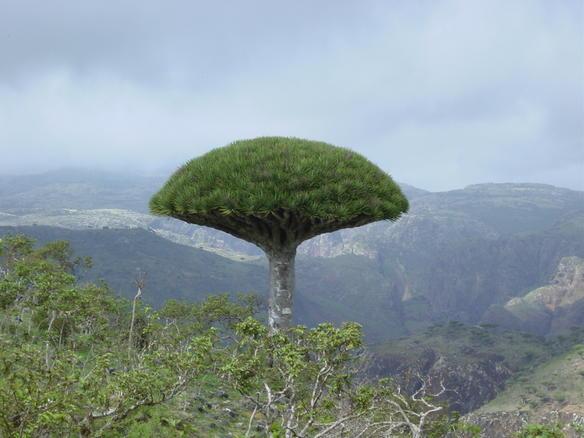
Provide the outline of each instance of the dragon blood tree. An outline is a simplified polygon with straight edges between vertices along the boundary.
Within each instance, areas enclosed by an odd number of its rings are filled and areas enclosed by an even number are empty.
[[[174,217],[189,223],[212,227],[253,243],[263,249],[269,260],[270,282],[269,309],[269,326],[272,332],[291,326],[294,283],[294,265],[296,250],[300,243],[314,236],[344,228],[355,227],[379,220],[395,220],[408,209],[408,202],[397,184],[382,170],[362,156],[348,149],[333,146],[325,143],[294,138],[276,137],[261,137],[256,139],[237,141],[227,146],[215,149],[188,162],[176,172],[150,201],[150,209],[154,214]]]

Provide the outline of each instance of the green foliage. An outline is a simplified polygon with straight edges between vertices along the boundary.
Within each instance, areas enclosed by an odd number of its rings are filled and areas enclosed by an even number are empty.
[[[475,438],[479,438],[482,430],[480,426],[463,421],[457,412],[454,412],[450,415],[446,415],[438,418],[429,425],[426,430],[426,436],[429,438],[442,438],[448,436],[454,437]]]
[[[155,312],[147,307],[138,307],[135,345],[128,345],[129,304],[115,297],[105,288],[90,284],[79,284],[70,272],[83,261],[73,260],[67,243],[58,242],[35,249],[31,240],[23,236],[11,236],[1,240],[0,287],[0,377],[0,431],[2,436],[87,435],[107,435],[135,411],[168,402],[194,384],[212,365],[211,356],[223,328],[252,313],[253,302],[249,298],[241,305],[230,302],[224,297],[215,297],[201,304],[170,303],[164,312]]]
[[[584,373],[584,354],[582,344],[570,345],[571,342],[582,342],[582,333],[575,334],[566,344],[555,343],[553,338],[547,341],[554,355],[543,363],[535,363],[509,382],[504,390],[498,394],[496,398],[479,408],[482,413],[489,413],[503,411],[513,411],[520,410],[531,414],[533,419],[551,411],[559,410],[568,405],[581,405],[584,401],[584,382],[580,373]],[[563,348],[569,351],[562,352]]]
[[[235,388],[243,392],[252,391],[268,382],[280,390],[293,381],[295,386],[293,390],[299,397],[299,392],[307,388],[307,382],[312,382],[317,376],[324,363],[334,373],[345,370],[353,352],[359,348],[362,342],[360,325],[351,322],[338,329],[327,323],[310,330],[301,326],[294,327],[289,335],[279,334],[269,335],[266,327],[255,319],[248,318],[236,326],[237,340],[234,353],[230,355],[222,370],[225,375],[230,378]],[[328,383],[340,391],[345,375],[341,373],[336,377]]]
[[[528,424],[515,436],[518,438],[564,438],[565,435],[559,425]]]
[[[328,221],[337,228],[351,226],[357,218],[368,218],[369,222],[386,219],[395,219],[408,208],[408,202],[392,179],[379,168],[360,155],[348,149],[340,148],[324,143],[293,138],[275,137],[262,137],[250,140],[237,141],[225,147],[219,148],[189,162],[176,172],[150,202],[151,211],[157,214],[177,217],[195,223],[207,222],[208,218],[214,216],[243,217],[280,217],[287,212],[293,214],[299,223],[312,224],[315,220]]]
[[[270,334],[266,326],[254,318],[258,303],[254,296],[242,296],[234,302],[226,295],[212,296],[199,304],[170,300],[158,311],[138,303],[131,343],[129,334],[131,307],[128,301],[114,297],[106,287],[78,282],[74,273],[85,261],[74,258],[67,243],[59,242],[36,248],[33,241],[23,236],[9,236],[0,243],[0,437],[73,436],[224,436],[228,433],[251,436],[287,437],[292,435],[329,437],[339,433],[349,436],[375,436],[374,430],[398,431],[401,437],[422,431],[429,436],[439,430],[457,430],[458,419],[451,420],[441,415],[444,409],[426,393],[411,398],[389,379],[368,385],[357,378],[362,342],[361,326],[348,322],[339,328],[325,322],[312,329],[301,326],[291,328],[288,333]]]
[[[375,437],[383,432],[394,434],[389,436],[421,436],[438,437],[449,431],[467,432],[467,436],[476,436],[476,428],[462,423],[458,417],[443,416],[443,406],[434,401],[425,383],[415,396],[407,396],[396,383],[388,379],[367,383],[358,380],[357,373],[362,345],[361,326],[352,322],[337,328],[326,322],[312,329],[301,326],[293,327],[287,334],[277,333],[270,334],[266,327],[251,317],[235,326],[237,338],[220,371],[243,397],[251,402],[248,431],[264,423],[269,436],[358,436]]]

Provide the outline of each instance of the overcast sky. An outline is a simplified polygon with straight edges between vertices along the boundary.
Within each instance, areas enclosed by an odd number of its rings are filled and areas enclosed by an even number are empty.
[[[235,139],[267,135],[295,136],[326,141],[360,151],[400,181],[431,190],[445,190],[483,182],[540,182],[584,190],[584,1],[578,0],[341,1],[267,1],[29,0],[0,0],[0,173],[40,172],[70,165],[147,172],[172,170],[184,161]]]

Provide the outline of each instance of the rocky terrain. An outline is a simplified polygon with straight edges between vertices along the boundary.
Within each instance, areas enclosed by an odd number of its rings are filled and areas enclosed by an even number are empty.
[[[483,319],[487,322],[498,324],[509,328],[541,335],[559,334],[569,332],[570,328],[584,325],[584,259],[572,256],[562,258],[550,284],[535,289],[522,296],[513,298],[502,306],[496,306],[485,314]]]
[[[584,339],[584,193],[540,184],[480,184],[454,191],[434,193],[402,185],[412,205],[409,213],[394,223],[382,222],[316,237],[300,246],[297,268],[296,322],[312,325],[324,320],[338,323],[352,319],[361,323],[372,347],[367,374],[401,377],[414,370],[452,389],[444,396],[451,406],[491,431],[489,436],[507,436],[528,422],[560,420],[580,424],[584,402],[575,390],[584,393],[581,354],[577,347]],[[74,171],[22,177],[0,177],[0,235],[22,231],[44,242],[57,239],[69,240],[78,255],[92,254],[95,268],[82,274],[89,280],[105,279],[117,292],[132,297],[137,270],[148,272],[145,300],[157,306],[169,298],[196,300],[217,292],[255,292],[262,295],[267,285],[265,260],[259,248],[221,232],[147,214],[147,202],[164,179]]]
[[[446,324],[440,324],[426,328],[423,332],[410,336],[374,345],[371,349],[371,356],[367,369],[368,374],[376,376],[392,375],[399,379],[407,378],[413,369],[418,374],[429,378],[432,388],[438,392],[441,382],[449,390],[442,396],[453,409],[461,413],[467,413],[480,407],[494,398],[505,386],[507,381],[525,368],[548,360],[554,355],[545,340],[523,333],[504,330],[490,325],[472,326],[452,321]],[[584,340],[584,331],[577,335]]]
[[[116,208],[80,209],[64,208],[62,209],[10,209],[12,213],[0,212],[0,226],[49,226],[74,230],[107,229],[141,229],[151,231],[164,238],[173,242],[216,253],[225,257],[238,260],[250,260],[257,259],[262,252],[247,242],[240,242],[224,233],[215,230],[194,226],[169,218],[159,218],[148,214],[130,210]]]
[[[433,193],[402,185],[411,202],[410,212],[395,223],[383,222],[323,235],[304,243],[300,248],[298,283],[314,290],[305,310],[314,316],[336,320],[347,318],[363,321],[372,337],[379,339],[411,333],[431,324],[447,319],[471,323],[501,321],[508,313],[509,301],[550,282],[562,257],[584,257],[584,193],[540,184],[483,184],[447,192]],[[212,252],[237,261],[262,262],[262,253],[255,246],[218,231],[146,214],[148,198],[158,187],[158,179],[141,177],[79,172],[5,179],[0,194],[0,226],[42,225],[71,229],[145,229],[173,242]],[[578,324],[578,303],[567,310],[571,316],[559,318]],[[300,321],[307,322],[314,318],[301,316]],[[351,268],[351,279],[342,271]],[[310,286],[305,278],[318,279]],[[563,324],[556,317],[555,328]]]
[[[474,412],[467,417],[470,422],[480,425],[486,431],[484,437],[510,436],[524,425],[528,423],[561,424],[567,436],[580,438],[584,433],[584,345],[579,344],[566,353],[558,356],[517,376],[513,380],[497,397]]]

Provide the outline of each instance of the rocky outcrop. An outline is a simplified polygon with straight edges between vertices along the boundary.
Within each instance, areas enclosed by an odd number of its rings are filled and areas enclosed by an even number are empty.
[[[571,327],[584,325],[584,259],[574,256],[561,258],[551,283],[529,292],[521,297],[512,298],[504,306],[490,309],[483,318],[484,322],[497,324],[505,327],[541,335],[557,334],[568,331]]]
[[[403,189],[411,202],[410,212],[396,222],[380,222],[361,227],[318,236],[299,247],[298,284],[310,294],[300,319],[304,323],[329,319],[337,321],[356,320],[364,325],[366,334],[377,339],[385,339],[411,333],[438,321],[457,320],[473,324],[483,320],[498,323],[506,327],[523,327],[523,322],[503,307],[513,298],[547,283],[563,256],[584,256],[584,193],[538,184],[482,184],[448,192],[432,193],[403,185]],[[262,263],[262,253],[257,247],[219,231],[146,214],[148,198],[158,185],[147,179],[139,180],[109,176],[70,173],[9,180],[0,191],[0,225],[18,226],[35,224],[74,229],[98,229],[143,228],[176,243],[210,251],[233,260]],[[583,324],[584,303],[555,307],[558,317],[543,324],[539,323],[550,313],[545,309],[529,321],[536,321],[534,331],[550,325],[552,331],[560,331],[569,326]]]
[[[409,358],[399,355],[373,357],[367,370],[368,374],[378,377],[391,375],[402,381],[414,372],[428,380],[431,393],[439,393],[441,383],[447,390],[441,398],[447,402],[450,409],[464,414],[478,408],[488,401],[494,398],[503,387],[508,378],[512,375],[512,371],[503,363],[503,357],[497,355],[477,354],[474,362],[458,363],[450,358],[442,355],[433,350],[429,349],[414,362]],[[418,380],[414,380],[406,383],[410,392],[415,392]]]

